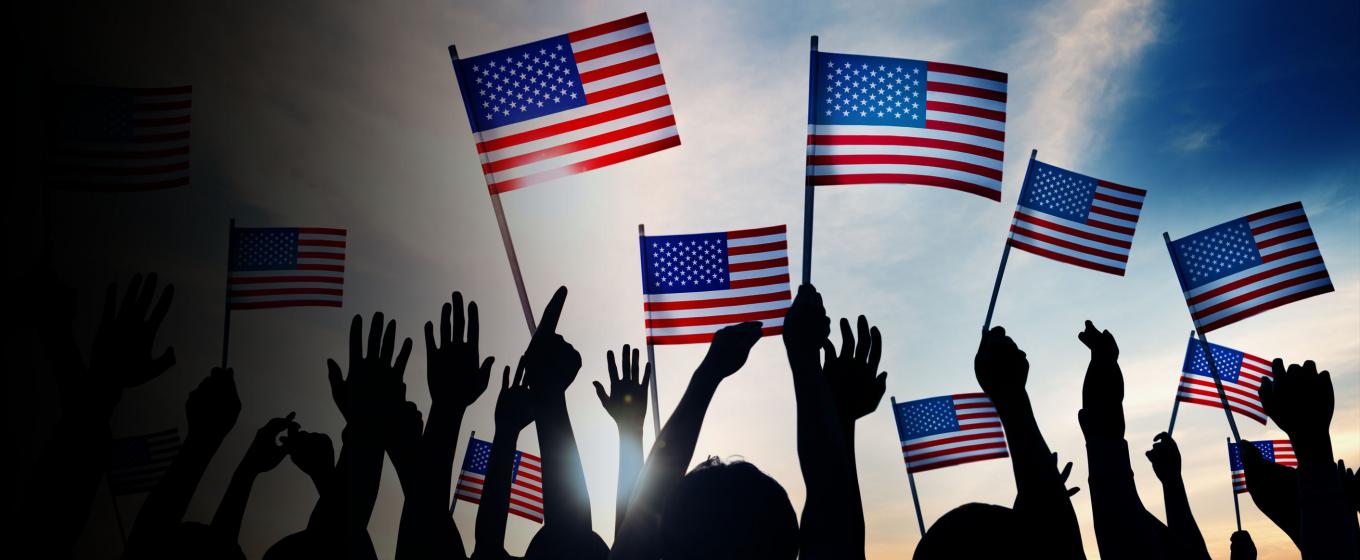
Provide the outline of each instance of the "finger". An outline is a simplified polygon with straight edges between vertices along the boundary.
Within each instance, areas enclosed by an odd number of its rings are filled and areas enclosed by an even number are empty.
[[[543,334],[550,334],[555,333],[565,302],[568,292],[566,286],[562,286],[558,288],[545,308],[537,329],[534,335]]]
[[[119,308],[120,316],[126,316],[130,309],[134,306],[142,284],[143,278],[141,274],[134,274],[124,295],[122,303]]]
[[[357,314],[353,317],[351,324],[349,340],[350,359],[349,363],[354,364],[362,359],[362,317]]]
[[[1170,439],[1171,436],[1166,432],[1162,432],[1154,436],[1154,442],[1162,442],[1166,440]]]
[[[611,385],[619,383],[620,378],[615,355],[613,351],[609,350],[607,353],[607,367],[611,384]]]
[[[514,380],[514,385],[522,388],[525,384],[524,376],[525,378],[526,366],[525,361],[522,354],[517,363]]]
[[[652,365],[649,362],[646,366],[640,386],[644,388],[649,387],[652,381],[653,371]],[[640,391],[640,403],[645,410],[648,396],[648,391]]]
[[[1060,473],[1060,480],[1064,482],[1068,479],[1070,475],[1073,468],[1073,462],[1068,462],[1065,466]]]
[[[449,303],[444,303],[441,307],[439,341],[443,344],[447,344],[451,339],[451,323],[452,305]]]
[[[404,339],[403,343],[394,363],[392,367],[395,374],[400,377],[403,373],[410,355],[412,347],[412,341],[409,337]]]
[[[633,366],[634,362],[630,345],[625,344],[624,348],[622,350],[622,366],[619,373],[619,381],[627,382],[630,381],[630,370]]]
[[[469,302],[467,316],[467,336],[466,340],[468,345],[474,353],[478,352],[479,346],[479,317],[477,304],[474,302]]]
[[[870,334],[871,344],[868,363],[869,371],[877,371],[881,360],[882,346],[882,339],[879,329],[875,326],[870,329]]]
[[[464,341],[464,331],[466,323],[464,307],[462,295],[460,292],[454,292],[452,296],[453,318],[453,329],[450,335],[450,340]]]
[[[854,342],[854,336],[851,329],[849,321],[845,318],[841,318],[839,322],[839,326],[842,339],[839,357],[843,359],[848,358],[852,356],[851,349]]]
[[[327,359],[328,379],[331,389],[333,400],[343,413],[344,393],[345,388],[343,376],[340,368],[336,362],[332,359]]]
[[[148,274],[144,281],[136,300],[135,306],[132,312],[135,313],[135,318],[143,321],[147,319],[146,311],[150,308],[152,300],[154,296],[158,277],[154,272]]]
[[[510,385],[510,366],[506,365],[503,369],[502,380],[502,392],[508,389]]]
[[[1080,492],[1081,488],[1079,487],[1074,487],[1067,490],[1067,496],[1070,497],[1074,496],[1078,493]]]
[[[479,369],[481,373],[483,379],[488,379],[492,368],[496,359],[492,356],[488,356],[488,357],[484,359]]]
[[[639,369],[641,366],[640,352],[638,348],[633,348],[632,351],[631,380],[632,383],[637,384],[639,380]]]
[[[371,319],[370,330],[368,340],[368,349],[366,355],[367,359],[376,359],[381,355],[380,350],[380,346],[384,330],[384,322],[382,312],[376,312]]]
[[[875,389],[876,395],[874,401],[879,402],[886,391],[886,382],[887,372],[881,372],[875,379]]]
[[[1304,373],[1313,374],[1313,375],[1317,374],[1317,370],[1315,362],[1311,360],[1306,360],[1304,363],[1302,368]]]
[[[592,383],[596,391],[597,397],[599,398],[600,402],[603,407],[608,408],[608,396],[602,384],[598,381],[593,381]]]
[[[396,338],[396,329],[395,320],[387,321],[387,325],[383,332],[383,336],[381,348],[379,354],[380,362],[385,365],[390,364],[395,346]]]
[[[866,361],[870,345],[869,325],[867,319],[864,315],[860,315],[857,320],[857,337],[854,356],[857,362]]]
[[[174,296],[175,290],[173,284],[167,284],[164,289],[154,309],[152,310],[148,320],[148,326],[153,330],[157,330],[160,326],[167,314]]]
[[[822,368],[827,369],[836,356],[836,352],[834,344],[828,339],[823,339],[821,349],[823,355]]]
[[[432,355],[438,348],[435,344],[433,333],[433,322],[427,321],[424,326],[424,331],[425,343],[427,350],[427,355]]]

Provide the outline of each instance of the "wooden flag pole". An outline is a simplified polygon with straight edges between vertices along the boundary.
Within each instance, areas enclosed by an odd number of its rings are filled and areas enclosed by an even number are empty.
[[[983,330],[984,333],[990,330],[995,307],[1011,247],[1011,234],[1009,228],[1004,247],[984,323]],[[1030,158],[1021,187],[1021,198],[1028,182],[1033,164],[1037,156],[1037,149],[1032,149]],[[1015,223],[1015,219],[1012,217],[1012,227]]]
[[[1241,441],[1240,435],[1221,380],[1216,363],[1204,333],[1201,329],[1198,321],[1194,319],[1192,311],[1192,321],[1200,342],[1200,346],[1209,365],[1210,371],[1213,376],[1216,388],[1234,440],[1240,445]],[[1163,232],[1163,238],[1173,263],[1173,267],[1178,278],[1178,283],[1182,276],[1181,266],[1177,255],[1173,247],[1168,232]]]
[[[532,336],[536,329],[534,316],[520,268],[499,193],[492,190],[491,185],[495,181],[493,171],[488,182],[488,188],[498,226],[528,329]],[[459,57],[455,45],[450,45],[448,49],[454,69],[455,76],[469,121],[476,128],[465,86],[459,63]],[[490,161],[485,154],[479,154],[480,163],[485,167]],[[483,142],[480,131],[475,131],[474,135],[478,144]]]
[[[227,270],[225,284],[224,297],[224,310],[221,358],[221,368],[226,369],[228,362],[231,319],[232,312],[230,301],[230,296],[231,286],[230,281],[235,219],[231,218],[229,221]]]
[[[1179,396],[1180,388],[1180,382],[1178,378],[1176,395],[1173,401],[1173,407],[1167,432],[1169,436],[1173,434],[1178,412],[1180,400]],[[1195,337],[1195,331],[1191,330],[1190,334],[1191,338]]]
[[[659,440],[661,425],[660,421],[657,370],[654,352],[654,345],[651,340],[651,297],[644,285],[650,277],[650,270],[649,261],[646,257],[645,238],[645,229],[644,224],[638,224],[639,248],[644,265],[643,284],[642,288],[647,305],[646,316],[647,321],[646,336],[646,345],[648,365],[652,367],[650,386],[650,396],[652,404],[652,410],[654,429],[654,440]]]
[[[1239,497],[1235,487],[1235,482],[1232,491],[1237,531],[1242,531],[1240,513]],[[1240,440],[1239,443],[1239,457],[1241,457],[1241,453]],[[1232,444],[1232,440],[1228,440],[1228,444]]]
[[[455,508],[458,501],[455,488],[454,495],[451,496],[451,502],[449,508],[449,513],[452,517]],[[468,447],[464,451],[465,457],[471,446],[471,442],[475,439],[475,430],[472,430],[469,439],[469,443]]]
[[[926,530],[921,510],[917,491],[912,472],[909,465],[906,466],[911,494],[921,536],[924,537]],[[895,423],[896,421],[896,408],[897,402],[895,397],[890,397]]]
[[[816,128],[813,103],[817,86],[817,71],[816,63],[818,55],[818,36],[812,35],[810,41],[809,86],[808,109],[808,121],[811,128],[807,156],[808,160],[805,164],[805,203],[804,214],[802,284],[811,284],[812,245],[813,239],[813,222],[815,195],[812,171],[813,167],[811,158],[816,156]]]

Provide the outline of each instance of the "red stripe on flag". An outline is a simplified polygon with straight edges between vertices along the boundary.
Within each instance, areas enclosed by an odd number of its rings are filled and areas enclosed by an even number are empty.
[[[936,72],[961,75],[1006,83],[1008,78],[1006,73],[990,70],[954,64],[934,62],[927,62],[927,66],[928,72]]]
[[[734,289],[761,286],[784,283],[789,283],[789,274],[782,274],[782,275],[736,280],[729,281],[729,288]]]
[[[576,42],[636,26],[644,23],[648,23],[647,13],[640,13],[628,17],[590,27],[569,33],[567,36],[570,42]]]
[[[788,257],[783,258],[752,262],[740,263],[733,263],[729,264],[729,272],[739,272],[788,266],[789,262]]]
[[[995,429],[982,433],[956,436],[909,444],[902,446],[902,451],[907,452],[930,448],[957,442],[981,439],[986,439],[1002,437],[1004,433],[1000,432],[1001,424],[998,422],[994,423],[982,424],[974,426],[969,426],[961,429],[990,428]],[[919,454],[916,458],[921,458]]]
[[[813,185],[823,186],[853,185],[864,184],[906,184],[939,187],[971,193],[1000,202],[1000,191],[995,189],[960,180],[933,176],[909,174],[891,174],[881,173],[873,174],[819,175],[812,178]]]
[[[299,245],[314,246],[325,247],[342,248],[346,247],[346,242],[342,240],[307,239],[299,239]]]
[[[786,300],[791,300],[791,291],[786,291],[755,295],[724,298],[662,302],[644,302],[644,311],[661,311],[695,309],[735,306]]]
[[[1014,216],[1017,220],[1031,223],[1037,226],[1108,245],[1129,249],[1131,248],[1132,242],[1103,236],[1090,232],[1070,227],[1029,215],[1018,212],[1016,212]]]
[[[542,172],[527,176],[494,183],[489,187],[492,193],[503,193],[568,175],[576,174],[604,167],[646,155],[680,145],[680,139],[677,135],[646,144],[583,161],[557,169]]]
[[[1301,223],[1307,223],[1307,216],[1301,213],[1300,215],[1280,220],[1256,227],[1251,230],[1253,235],[1257,235]]]
[[[1127,262],[1127,255],[1107,251],[1051,236],[1040,232],[1021,227],[1018,223],[1012,226],[1011,231],[1036,240],[1075,251],[1115,261]]]
[[[1107,188],[1118,191],[1137,196],[1142,197],[1146,196],[1147,190],[1122,185],[1102,180],[1097,180],[1097,184],[1101,187]]]
[[[998,452],[943,461],[913,468],[908,464],[908,469],[913,473],[917,473],[972,462],[998,458],[1004,458],[1009,456],[1007,451],[1003,450]]]
[[[240,290],[229,290],[227,294],[230,297],[245,297],[296,294],[343,296],[343,289],[337,288],[274,288],[272,289]]]
[[[971,154],[989,158],[999,161],[1003,161],[1004,153],[1000,150],[992,149],[965,143],[927,138],[880,135],[808,135],[808,145],[817,145],[872,145],[921,147],[939,149]]]
[[[1141,210],[1143,203],[1142,201],[1134,201],[1113,196],[1096,191],[1093,195],[1094,199],[1109,203],[1131,208]]]
[[[732,314],[697,317],[654,319],[645,319],[645,327],[654,329],[710,325],[721,324],[733,324],[751,321],[780,318],[786,316],[787,308],[778,309]]]
[[[761,253],[787,249],[787,241],[785,240],[771,242],[744,246],[731,246],[729,243],[728,252],[728,256]]]
[[[1003,122],[1007,119],[1005,111],[997,111],[966,105],[937,101],[927,101],[927,111],[940,111],[968,115]]]
[[[1281,306],[1317,295],[1328,293],[1335,289],[1329,282],[1328,286],[1322,286],[1299,292],[1258,305],[1251,308],[1207,324],[1201,327],[1204,333],[1232,323],[1244,318]]]
[[[869,165],[878,164],[901,165],[913,165],[958,170],[1000,181],[1002,177],[1002,170],[982,166],[952,159],[923,156],[884,154],[855,154],[853,155],[822,155],[810,156],[806,157],[808,165]]]
[[[347,234],[347,230],[338,228],[326,228],[305,227],[301,228],[297,228],[299,233],[304,234],[333,235],[343,236]]]
[[[1195,318],[1204,317],[1235,306],[1287,288],[1320,279],[1329,278],[1325,270],[1319,271],[1288,279],[1241,294],[1202,309],[1196,310],[1193,314]]]
[[[787,225],[779,225],[760,228],[756,228],[741,230],[736,230],[727,232],[727,239],[738,239],[754,237],[759,237],[781,233],[787,232]]]
[[[1001,130],[997,130],[947,121],[936,120],[927,118],[926,129],[936,130],[940,130],[965,134],[986,138],[1002,142],[1005,140],[1005,132]]]
[[[653,34],[649,32],[644,34],[627,38],[615,42],[573,53],[575,61],[578,64],[636,48],[645,45],[654,43]]]
[[[181,100],[179,101],[145,102],[134,102],[132,106],[134,111],[163,111],[191,109],[191,100]]]
[[[1267,263],[1282,259],[1291,256],[1318,250],[1319,248],[1316,243],[1309,243],[1309,244],[1293,247],[1262,256],[1262,262]]]
[[[646,342],[658,345],[667,345],[711,342],[713,338],[713,333],[702,333],[700,334],[649,336],[646,338]],[[782,326],[774,327],[763,327],[761,337],[782,334]]]
[[[589,83],[614,76],[660,64],[659,57],[657,53],[605,67],[585,72],[580,74],[581,83]]]
[[[661,96],[567,121],[479,143],[476,148],[480,154],[558,135],[607,122],[669,105],[670,100],[667,94]]]
[[[1245,277],[1186,299],[1187,303],[1193,305],[1257,282],[1261,280],[1295,270],[1324,263],[1320,256],[1287,264]]]
[[[273,308],[298,307],[342,307],[341,302],[337,301],[311,300],[282,300],[280,301],[254,302],[233,302],[229,304],[230,308],[236,310],[262,309]]]
[[[654,120],[636,124],[567,143],[482,164],[483,173],[494,173],[569,154],[616,142],[653,131],[676,125],[674,115],[668,115]]]
[[[290,275],[288,276],[233,276],[228,279],[228,284],[248,284],[271,283],[306,282],[317,282],[343,284],[343,278],[330,276],[320,276]]]
[[[1094,205],[1090,207],[1090,213],[1110,217],[1129,222],[1136,222],[1138,218],[1137,214],[1125,213]]]
[[[659,74],[622,85],[592,92],[586,94],[586,100],[588,104],[597,103],[636,92],[645,90],[665,85],[664,75]]]
[[[1286,212],[1303,209],[1300,201],[1292,203],[1266,210],[1249,215],[1246,217],[1248,221],[1253,221]]]
[[[941,82],[928,81],[928,91],[941,92],[980,98],[994,101],[1003,102],[1007,101],[1007,93],[1002,91],[998,91],[957,84]]]
[[[1258,249],[1262,249],[1290,241],[1303,238],[1312,237],[1313,233],[1311,229],[1304,229],[1275,237],[1270,239],[1257,241],[1256,245]]]
[[[1124,269],[1112,267],[1083,260],[1064,254],[1047,250],[1037,247],[1013,239],[1009,239],[1009,243],[1016,248],[1062,262],[1085,268],[1122,276],[1124,275]]]

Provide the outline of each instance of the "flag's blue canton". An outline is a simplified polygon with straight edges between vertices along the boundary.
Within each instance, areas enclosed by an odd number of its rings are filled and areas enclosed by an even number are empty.
[[[252,228],[233,230],[229,263],[230,270],[280,270],[295,269],[297,265],[298,241],[298,230],[294,228]]]
[[[901,441],[960,430],[960,426],[958,422],[952,396],[938,397],[907,402],[898,404],[895,411],[897,416],[897,427]]]
[[[1221,380],[1237,383],[1244,359],[1244,353],[1232,349],[1210,343],[1209,347]],[[1199,341],[1192,337],[1189,341],[1182,372],[1213,378],[1212,373]]]
[[[727,252],[726,232],[660,236],[648,236],[643,238],[643,282],[644,294],[662,294],[719,290],[729,289],[730,283]]]
[[[1184,289],[1193,289],[1262,263],[1247,218],[1240,218],[1177,240],[1172,243],[1180,264]]]
[[[1234,471],[1244,470],[1243,462],[1238,444],[1230,442],[1228,443],[1231,469]],[[1263,458],[1271,463],[1275,463],[1275,456],[1272,442],[1251,442],[1260,452]]]
[[[55,126],[61,138],[68,141],[102,142],[131,140],[134,134],[132,93],[118,88],[77,87],[64,92],[58,103]]]
[[[518,476],[519,472],[519,467],[522,457],[522,452],[516,450],[514,457],[511,469],[511,482],[513,483]]]
[[[1089,214],[1097,184],[1096,180],[1090,177],[1033,160],[1032,168],[1019,205],[1076,222],[1085,223]]]
[[[474,133],[540,117],[586,105],[586,96],[576,69],[574,55],[566,34],[462,60],[460,64]]]
[[[927,63],[922,61],[871,56],[852,55],[820,52],[814,66],[812,115],[815,124],[896,126],[924,128],[926,124]]]
[[[462,471],[471,472],[485,476],[487,474],[489,458],[491,451],[491,443],[479,439],[473,438],[468,449],[465,453],[465,459],[461,469]]]

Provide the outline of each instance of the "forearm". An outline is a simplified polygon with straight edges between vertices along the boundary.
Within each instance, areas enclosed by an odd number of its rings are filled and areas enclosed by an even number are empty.
[[[210,525],[220,534],[229,538],[234,542],[238,539],[243,518],[253,486],[258,474],[238,467],[231,479],[228,487]]]
[[[1165,554],[1158,529],[1165,531],[1160,522],[1147,511],[1137,493],[1129,458],[1127,443],[1121,439],[1096,438],[1088,437],[1086,442],[1089,470],[1088,484],[1097,541],[1102,558],[1153,557]]]
[[[1304,557],[1322,557],[1353,558],[1360,556],[1360,547],[1356,514],[1346,503],[1344,490],[1338,476],[1330,439],[1325,432],[1318,435],[1290,436],[1299,463],[1298,472],[1300,535],[1300,547]]]
[[[340,487],[337,498],[344,501],[343,509],[345,516],[344,523],[347,531],[352,535],[360,533],[367,534],[367,528],[376,499],[381,479],[383,460],[383,447],[373,435],[356,431],[350,427],[346,427],[342,433],[344,443],[337,469],[337,477]]]
[[[628,505],[641,472],[643,457],[642,453],[643,441],[642,425],[628,426],[619,423],[619,461],[618,482],[616,499],[615,530],[621,528],[627,511]]]
[[[850,486],[854,480],[843,439],[844,426],[838,416],[821,369],[791,359],[794,375],[797,416],[797,448],[807,494],[800,525],[800,538],[803,555],[810,558],[849,557],[863,557],[863,533],[862,514],[850,510],[855,500],[849,495],[858,491]]]
[[[216,436],[200,437],[190,432],[168,471],[145,501],[139,513],[129,536],[129,542],[136,542],[145,537],[155,539],[158,533],[162,535],[181,521],[197,486],[208,465],[221,443],[221,438]]]
[[[519,433],[498,429],[493,439],[491,453],[488,462],[487,474],[484,480],[480,505],[476,516],[474,557],[482,558],[501,558],[504,554],[504,537],[506,529],[508,508],[511,495],[511,471]]]
[[[429,496],[431,500],[448,506],[451,494],[453,471],[456,456],[458,437],[466,408],[458,406],[442,406],[436,403],[431,408],[422,442],[429,478],[421,492]]]
[[[591,530],[591,512],[585,477],[564,397],[556,397],[540,408],[537,424],[540,446],[543,461],[545,526],[549,524],[566,526],[571,533]]]
[[[1166,514],[1167,526],[1182,548],[1184,557],[1190,557],[1208,559],[1209,555],[1205,541],[1193,516],[1183,481],[1178,475],[1175,479],[1162,482],[1164,503],[1166,508]]]

